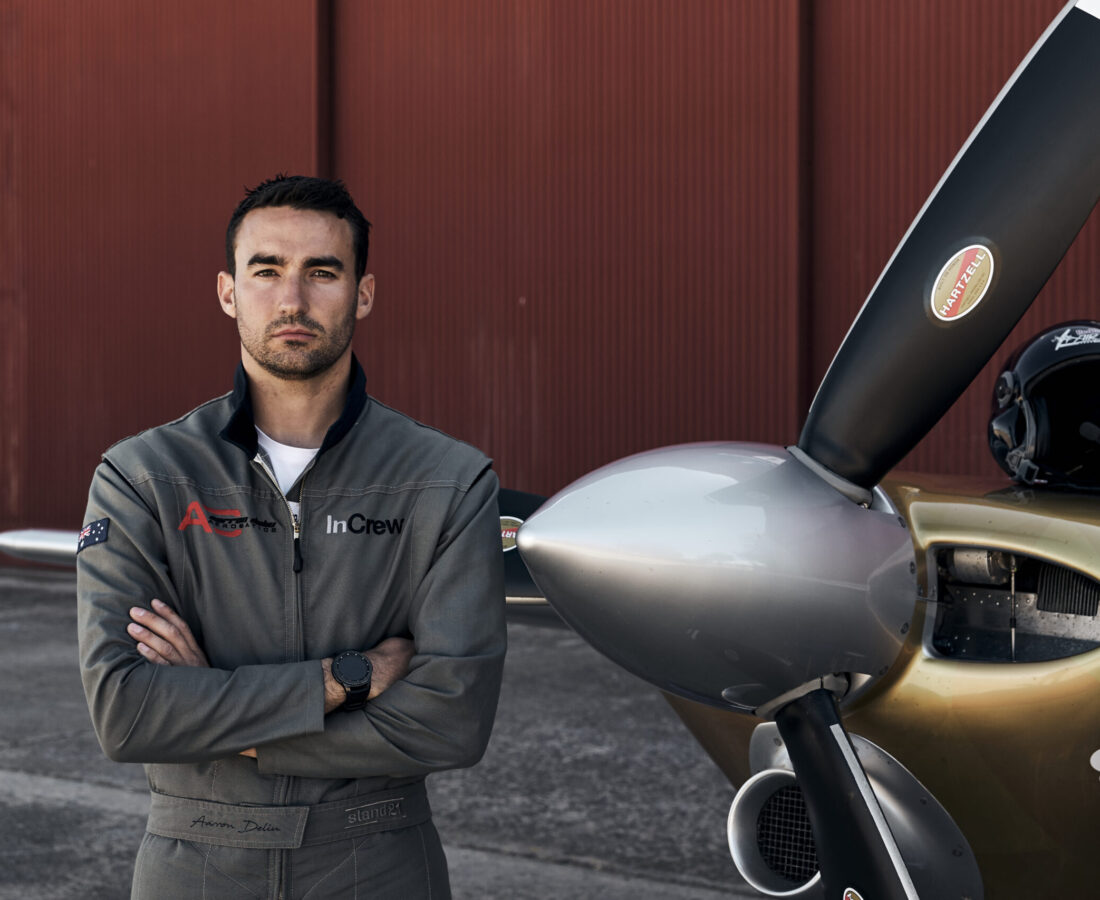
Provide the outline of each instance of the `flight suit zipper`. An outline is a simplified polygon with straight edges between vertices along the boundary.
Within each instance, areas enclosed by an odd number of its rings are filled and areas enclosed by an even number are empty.
[[[295,575],[299,575],[303,567],[303,559],[300,546],[302,529],[301,520],[302,491],[304,487],[304,478],[313,464],[312,460],[300,476],[299,501],[299,513],[295,513],[290,501],[282,490],[274,473],[261,454],[257,453],[254,460],[266,475],[283,501],[291,521],[293,541],[293,560],[292,569]],[[285,850],[277,850],[273,852],[273,882],[274,896],[280,900],[285,896],[288,856]],[[291,796],[294,780],[293,776],[280,776],[280,783],[276,792],[278,803],[286,804]],[[295,577],[295,603],[299,621],[299,634],[301,629],[302,608],[301,587],[300,582]],[[303,656],[300,637],[298,655],[299,659]]]
[[[279,495],[282,499],[289,515],[292,527],[293,543],[293,562],[292,569],[295,574],[299,574],[302,570],[303,560],[300,547],[301,529],[300,515],[295,513],[288,499],[282,491],[273,472],[266,462],[261,454],[257,454],[254,459],[271,481]],[[312,466],[312,462],[302,474],[303,488],[305,475]],[[299,514],[301,507],[301,499],[299,499]],[[301,497],[301,491],[300,487],[299,498]]]

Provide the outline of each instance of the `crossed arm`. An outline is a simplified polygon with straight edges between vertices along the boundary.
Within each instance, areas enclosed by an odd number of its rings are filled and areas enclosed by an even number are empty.
[[[93,481],[86,520],[110,519],[110,537],[78,554],[78,626],[82,677],[96,734],[108,758],[126,762],[187,764],[208,762],[254,748],[260,773],[329,778],[414,775],[476,763],[487,744],[497,697],[506,642],[495,474],[487,467],[466,493],[427,492],[418,508],[423,525],[410,548],[409,566],[417,575],[400,628],[415,644],[390,640],[365,648],[375,667],[374,690],[365,710],[331,712],[344,701],[344,693],[321,658],[294,662],[233,662],[232,641],[227,652],[211,652],[226,642],[215,614],[202,632],[183,608],[186,597],[202,595],[186,559],[178,560],[181,582],[174,577],[158,509],[174,507],[173,483],[154,480],[131,481],[114,466],[104,462]],[[186,632],[166,617],[168,609],[192,627]],[[250,660],[265,655],[254,647],[243,655]],[[130,613],[138,603],[147,609],[143,616]],[[153,597],[164,600],[166,607],[150,606]],[[330,637],[324,653],[336,649]],[[145,629],[132,635],[129,625]]]
[[[186,622],[161,600],[153,598],[150,610],[137,606],[130,608],[130,615],[133,620],[127,627],[127,632],[137,643],[137,649],[147,661],[159,665],[207,668],[209,664],[206,655],[198,644]],[[389,637],[363,654],[371,660],[373,671],[369,699],[374,699],[407,674],[415,649],[413,642],[405,638]],[[332,657],[321,660],[324,677],[324,711],[326,715],[338,709],[346,700],[346,690],[331,674]],[[257,754],[255,748],[249,748],[238,754],[255,758]]]

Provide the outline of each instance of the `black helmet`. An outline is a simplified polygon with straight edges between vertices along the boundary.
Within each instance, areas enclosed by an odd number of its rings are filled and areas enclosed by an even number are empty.
[[[1017,481],[1090,489],[1100,488],[1100,321],[1084,320],[1067,322],[1046,329],[1016,350],[1009,358],[995,384],[989,428],[990,448],[999,465]]]

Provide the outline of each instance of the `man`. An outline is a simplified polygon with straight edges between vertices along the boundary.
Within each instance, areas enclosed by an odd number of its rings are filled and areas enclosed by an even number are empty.
[[[237,324],[242,352],[234,390],[173,421],[109,448],[95,474],[77,556],[80,653],[83,680],[96,733],[109,758],[145,763],[152,799],[148,828],[136,860],[133,898],[449,898],[445,861],[422,784],[428,772],[474,764],[484,752],[496,707],[505,643],[496,477],[480,452],[389,409],[365,393],[365,377],[350,348],[355,324],[371,312],[376,280],[365,272],[369,225],[339,182],[281,175],[251,190],[232,216],[227,233],[227,269],[218,275],[218,302]]]

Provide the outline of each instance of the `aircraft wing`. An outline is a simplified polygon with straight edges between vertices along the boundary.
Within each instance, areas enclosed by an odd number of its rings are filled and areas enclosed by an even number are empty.
[[[538,495],[502,488],[499,498],[507,607],[510,620],[542,625],[565,627],[559,616],[549,605],[532,579],[521,557],[515,549],[516,532],[525,519],[541,506],[545,498]],[[25,529],[0,532],[0,552],[16,558],[57,566],[74,567],[79,533],[71,530],[47,529]]]

